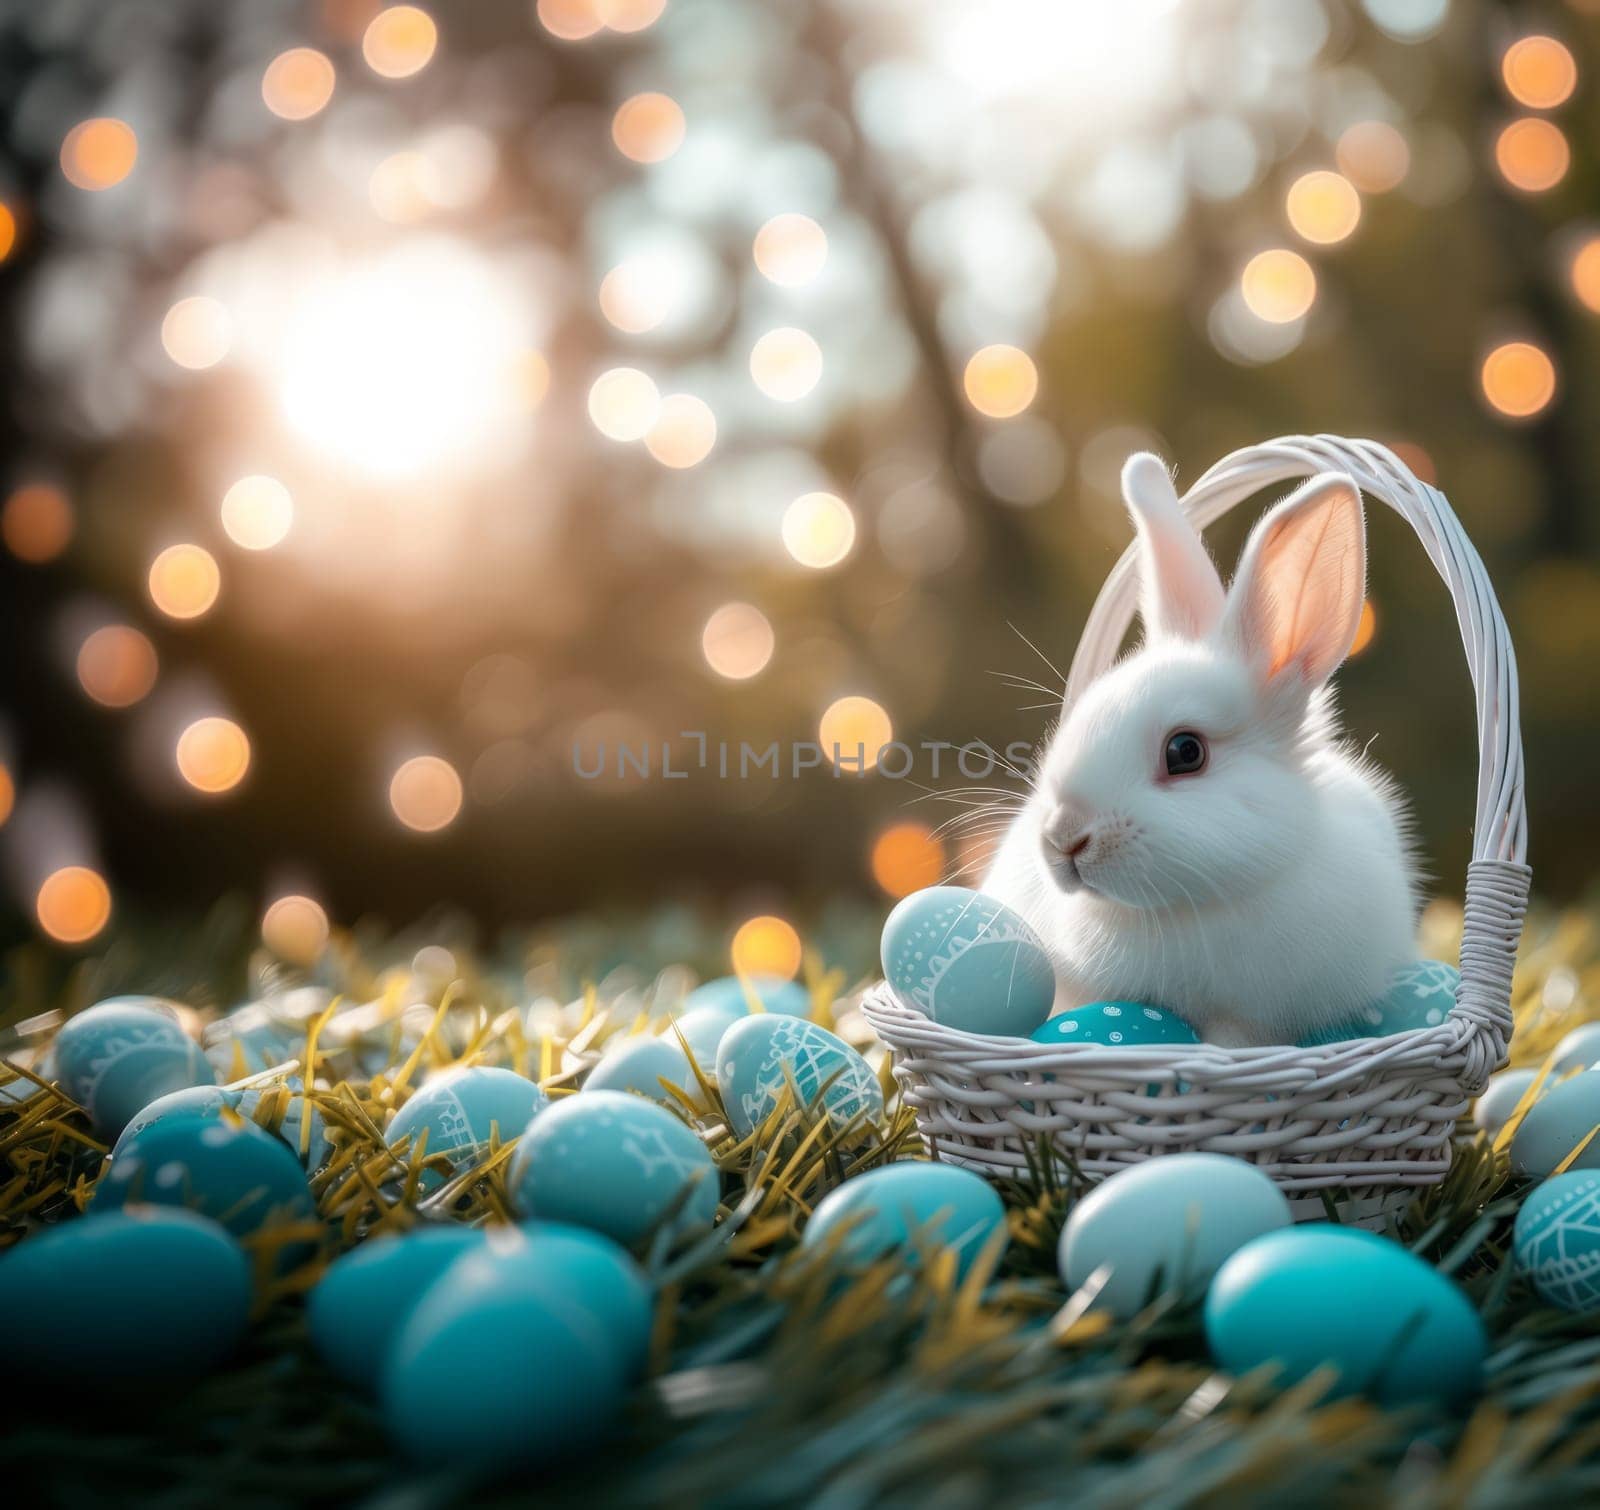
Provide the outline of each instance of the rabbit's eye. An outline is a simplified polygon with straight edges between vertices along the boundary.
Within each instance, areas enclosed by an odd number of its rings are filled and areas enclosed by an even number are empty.
[[[1166,772],[1173,776],[1194,774],[1203,770],[1207,762],[1208,750],[1204,737],[1194,731],[1180,730],[1169,736],[1166,746],[1165,756]]]

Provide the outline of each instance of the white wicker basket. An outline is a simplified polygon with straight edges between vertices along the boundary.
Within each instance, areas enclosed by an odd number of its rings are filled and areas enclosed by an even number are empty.
[[[1476,693],[1480,773],[1456,1006],[1441,1025],[1384,1038],[1345,1041],[1315,1048],[1182,1046],[1122,1049],[1093,1045],[1041,1045],[1027,1040],[969,1034],[935,1023],[880,983],[862,1003],[866,1016],[895,1055],[895,1072],[932,1156],[998,1175],[1021,1173],[1042,1138],[1094,1179],[1155,1155],[1196,1149],[1240,1156],[1271,1174],[1303,1214],[1320,1214],[1324,1193],[1339,1196],[1347,1219],[1376,1221],[1448,1170],[1453,1124],[1504,1058],[1512,1026],[1509,990],[1529,887],[1516,665],[1506,626],[1482,562],[1441,492],[1419,481],[1387,448],[1372,442],[1322,436],[1284,438],[1236,452],[1214,466],[1185,495],[1185,510],[1200,529],[1263,488],[1326,471],[1342,471],[1409,521],[1451,593]],[[1113,662],[1133,618],[1137,589],[1132,547],[1116,565],[1090,614],[1068,678],[1067,703]]]

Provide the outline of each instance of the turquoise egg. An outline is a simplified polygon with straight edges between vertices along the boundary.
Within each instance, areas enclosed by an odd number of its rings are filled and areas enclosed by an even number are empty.
[[[1600,1062],[1600,1022],[1587,1022],[1573,1029],[1560,1040],[1554,1051],[1551,1075],[1561,1075],[1576,1069],[1588,1070]]]
[[[128,1123],[114,1144],[110,1154],[113,1161],[131,1139],[155,1123],[177,1115],[190,1114],[216,1117],[226,1108],[275,1134],[299,1156],[301,1120],[304,1112],[304,1098],[293,1094],[280,1109],[281,1096],[269,1098],[269,1089],[237,1089],[205,1085],[172,1092],[148,1104]],[[320,1167],[333,1152],[321,1114],[312,1108],[309,1156],[303,1161],[310,1170]]]
[[[584,1091],[557,1101],[535,1118],[524,1134],[513,1157],[508,1182],[517,1211],[525,1218],[569,1223],[601,1232],[630,1247],[647,1236],[672,1212],[674,1233],[711,1226],[719,1209],[720,1181],[716,1166],[700,1137],[673,1113],[647,1099],[617,1091]]]
[[[771,976],[754,976],[742,982],[738,976],[727,976],[708,981],[689,993],[684,1002],[685,1012],[710,1007],[738,1016],[746,1015],[749,1010],[749,993],[753,992],[767,1012],[809,1017],[812,1005],[809,991],[798,982]]]
[[[1600,1125],[1600,1071],[1589,1070],[1550,1087],[1527,1112],[1510,1143],[1511,1168],[1519,1175],[1542,1179],[1551,1175],[1562,1161]],[[1595,1135],[1570,1167],[1578,1169],[1600,1168],[1600,1134]]]
[[[609,1090],[633,1092],[670,1105],[677,1104],[662,1084],[663,1080],[689,1093],[698,1093],[699,1087],[684,1051],[678,1043],[636,1034],[607,1049],[584,1083],[584,1091]]]
[[[403,1138],[410,1138],[406,1158],[413,1158],[425,1131],[427,1158],[445,1154],[454,1170],[466,1169],[487,1157],[492,1132],[503,1145],[517,1138],[533,1117],[549,1103],[543,1091],[530,1080],[508,1069],[478,1066],[451,1071],[424,1085],[395,1113],[384,1135],[392,1148]],[[435,1169],[423,1169],[422,1184],[425,1189],[437,1188],[447,1178]]]
[[[236,1009],[208,1031],[208,1058],[223,1078],[253,1074],[304,1056],[304,1033],[292,1031],[267,1013],[260,1004],[249,1003]]]
[[[1139,1003],[1112,1001],[1093,1003],[1052,1017],[1029,1035],[1034,1041],[1047,1044],[1087,1043],[1125,1047],[1174,1044],[1197,1044],[1200,1040],[1194,1030],[1183,1020],[1163,1009]]]
[[[964,1275],[996,1231],[1005,1231],[1005,1208],[998,1194],[984,1178],[956,1165],[907,1161],[870,1170],[851,1178],[823,1198],[808,1221],[803,1236],[803,1247],[820,1247],[838,1238],[838,1255],[848,1266],[862,1266],[902,1248],[914,1257],[919,1245],[943,1247],[955,1252],[959,1273]]]
[[[530,1290],[524,1278],[470,1255],[429,1290],[397,1336],[382,1372],[380,1399],[387,1429],[396,1446],[423,1465],[463,1467],[477,1474],[543,1464],[581,1451],[607,1431],[624,1398],[627,1380],[615,1343],[591,1312]],[[670,1115],[648,1102],[616,1093],[632,1105]],[[589,1099],[579,1095],[565,1100],[548,1114]]]
[[[708,1080],[714,1079],[716,1055],[722,1037],[733,1024],[748,1014],[731,1012],[715,1007],[703,1007],[690,1011],[675,1019],[662,1034],[664,1041],[674,1044],[687,1044],[687,1050]]]
[[[170,1005],[152,997],[112,997],[72,1017],[61,1028],[53,1044],[57,1079],[65,1092],[86,1109],[98,1132],[114,1138],[140,1110],[159,1097],[179,1089],[214,1084],[215,1075],[199,1046],[183,1031]]]
[[[1569,1171],[1549,1178],[1528,1193],[1514,1225],[1513,1252],[1517,1268],[1529,1278],[1538,1294],[1548,1303],[1580,1314],[1600,1311],[1600,1170]]]
[[[1269,1233],[1246,1244],[1222,1265],[1212,1284],[1203,1312],[1210,1351],[1221,1367],[1236,1375],[1270,1362],[1279,1365],[1278,1382],[1288,1387],[1326,1364],[1337,1370],[1337,1394],[1363,1393],[1392,1408],[1432,1399],[1454,1404],[1475,1395],[1481,1384],[1487,1337],[1477,1311],[1455,1284],[1398,1244],[1362,1229],[1317,1223]]]
[[[1299,1047],[1313,1047],[1367,1037],[1382,1037],[1441,1024],[1453,1007],[1460,980],[1459,970],[1442,961],[1421,961],[1404,967],[1395,973],[1384,996],[1367,1006],[1354,1019],[1309,1033],[1299,1041]]]
[[[320,1357],[348,1382],[375,1393],[391,1346],[429,1287],[458,1259],[484,1242],[482,1230],[458,1225],[429,1225],[398,1236],[373,1238],[335,1260],[309,1295],[306,1314],[310,1337]]]
[[[0,1316],[4,1317],[7,1363],[23,1377],[45,1376],[79,1385],[143,1385],[161,1380],[187,1381],[226,1360],[245,1331],[252,1295],[250,1264],[242,1248],[216,1223],[186,1210],[144,1206],[72,1221],[31,1235],[0,1259]]]
[[[1519,1104],[1523,1095],[1538,1075],[1534,1069],[1509,1069],[1491,1077],[1473,1107],[1473,1122],[1492,1139],[1497,1136]],[[1547,1078],[1546,1087],[1554,1083]]]
[[[1036,934],[1018,914],[994,899],[960,886],[936,886],[908,895],[893,909],[883,929],[881,955],[886,979],[901,998],[941,1024],[971,1033],[1026,1037],[1045,1020],[1053,1005],[1056,987],[1053,967]]]
[[[774,1111],[791,1079],[802,1101],[809,1106],[821,1094],[831,1121],[838,1128],[858,1119],[877,1119],[885,1106],[877,1078],[865,1060],[840,1038],[808,1020],[785,1016],[757,1015],[742,1020],[729,1029],[719,1044],[716,1075],[730,1124],[740,1137],[748,1136]]]
[[[1265,1233],[1288,1227],[1293,1219],[1287,1199],[1268,1175],[1240,1159],[1200,1151],[1156,1156],[1107,1177],[1072,1207],[1058,1244],[1058,1267],[1067,1290],[1076,1292],[1103,1265],[1111,1269],[1096,1302],[1119,1318],[1134,1316],[1159,1294],[1175,1293],[1182,1304],[1198,1301],[1222,1264],[1247,1243]]]
[[[97,1214],[137,1203],[186,1208],[214,1219],[236,1237],[245,1238],[282,1224],[316,1222],[318,1213],[300,1162],[280,1139],[249,1122],[231,1126],[212,1115],[183,1113],[158,1121],[126,1142],[97,1184],[89,1209]]]

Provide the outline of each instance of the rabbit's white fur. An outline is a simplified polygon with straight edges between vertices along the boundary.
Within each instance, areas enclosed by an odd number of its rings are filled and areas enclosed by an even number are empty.
[[[1252,535],[1227,596],[1159,461],[1147,454],[1129,460],[1123,487],[1138,526],[1145,644],[1085,689],[1052,738],[1028,800],[998,852],[982,889],[1027,917],[1051,952],[1058,978],[1057,1010],[1113,998],[1162,1005],[1186,1018],[1207,1041],[1228,1045],[1287,1043],[1350,1016],[1381,994],[1392,971],[1415,958],[1416,881],[1407,821],[1394,784],[1367,761],[1339,745],[1327,681],[1352,644],[1363,596],[1365,549],[1359,490],[1346,476],[1317,477],[1269,513]],[[1165,741],[1177,730],[1198,730],[1210,745],[1206,767],[1195,775],[1169,776]]]

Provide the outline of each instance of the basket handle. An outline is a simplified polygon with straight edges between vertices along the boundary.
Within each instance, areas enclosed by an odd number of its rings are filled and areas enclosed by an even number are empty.
[[[1187,492],[1182,505],[1196,529],[1202,529],[1263,488],[1328,471],[1346,472],[1364,492],[1390,506],[1410,524],[1451,594],[1473,684],[1477,711],[1479,767],[1473,849],[1468,871],[1460,964],[1462,980],[1453,1014],[1470,1030],[1468,1080],[1479,1086],[1502,1061],[1512,1028],[1511,979],[1532,874],[1526,864],[1526,814],[1516,661],[1509,634],[1485,567],[1442,492],[1419,480],[1389,449],[1375,442],[1326,435],[1285,437],[1234,452],[1211,467]],[[1137,601],[1136,552],[1131,544],[1112,570],[1091,611],[1070,668],[1065,700],[1069,708],[1089,683],[1112,665],[1133,618]]]

